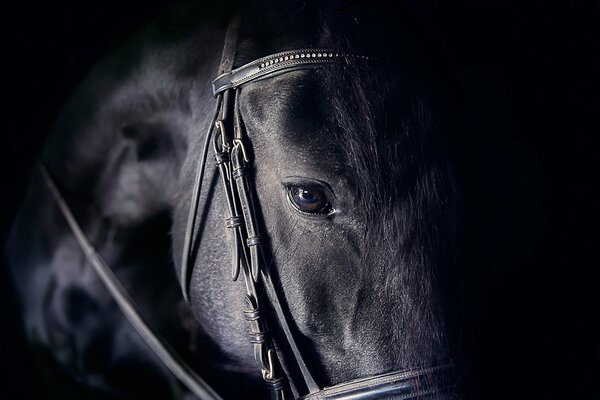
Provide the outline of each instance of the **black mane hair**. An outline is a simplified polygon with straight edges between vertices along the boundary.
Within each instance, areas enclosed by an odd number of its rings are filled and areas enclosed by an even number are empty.
[[[443,74],[430,66],[432,61],[440,59],[440,49],[435,47],[423,27],[413,22],[417,19],[413,9],[400,9],[382,5],[368,7],[358,2],[337,11],[348,14],[342,24],[327,18],[333,11],[324,12],[320,34],[324,45],[343,50],[349,54],[373,57],[371,61],[349,58],[342,72],[327,70],[321,72],[335,110],[330,122],[336,142],[343,148],[346,164],[352,173],[360,209],[364,214],[365,225],[371,228],[363,242],[373,245],[363,256],[365,260],[395,259],[394,270],[381,269],[379,273],[388,277],[381,291],[400,300],[402,310],[392,340],[403,345],[413,359],[402,360],[401,368],[414,368],[416,363],[436,364],[450,361],[456,354],[456,316],[457,299],[454,239],[457,227],[457,190],[444,144],[444,135],[452,128],[444,124],[443,103],[447,97]],[[401,238],[377,244],[376,237]],[[364,279],[368,279],[373,270],[363,271]]]

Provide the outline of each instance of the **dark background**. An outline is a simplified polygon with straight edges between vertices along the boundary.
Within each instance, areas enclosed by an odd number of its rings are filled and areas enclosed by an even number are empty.
[[[539,2],[476,1],[453,4],[429,3],[420,10],[430,24],[431,30],[454,64],[466,112],[464,130],[450,141],[462,193],[463,207],[461,250],[469,326],[464,339],[473,355],[474,398],[493,399],[518,398],[575,398],[600,399],[600,341],[596,243],[596,163],[600,155],[594,139],[600,133],[599,72],[600,2],[556,5]],[[94,61],[168,2],[159,0],[119,2],[113,1],[61,1],[53,4],[35,1],[3,9],[3,64],[5,68],[2,146],[2,239],[21,198],[30,172],[60,107]],[[10,297],[11,288],[2,269],[0,349],[2,371],[0,391],[10,394],[4,398],[25,398],[38,394],[39,374],[34,372],[20,330],[15,306]]]

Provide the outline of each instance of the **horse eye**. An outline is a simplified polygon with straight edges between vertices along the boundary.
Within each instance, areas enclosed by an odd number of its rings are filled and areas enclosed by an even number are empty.
[[[328,201],[327,197],[323,190],[317,187],[311,186],[290,186],[288,189],[288,194],[293,206],[302,212],[314,214],[328,214],[332,211],[332,207]]]

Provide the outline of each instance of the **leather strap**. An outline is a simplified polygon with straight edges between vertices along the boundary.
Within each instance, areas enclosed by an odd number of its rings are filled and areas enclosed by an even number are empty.
[[[219,114],[223,109],[225,113],[229,107],[225,104],[223,108],[221,102],[227,103],[228,98],[223,99],[219,98],[217,102],[214,115],[208,127],[201,155],[198,161],[186,227],[182,256],[180,278],[180,283],[184,299],[189,302],[189,283],[191,278],[193,258],[191,253],[193,248],[194,239],[195,225],[206,164],[206,158],[216,121],[219,117]],[[235,51],[240,23],[240,17],[236,14],[229,24],[225,35],[224,44],[219,69],[220,73],[231,70],[234,61]]]
[[[237,93],[229,89],[217,97],[224,98],[220,120],[216,121],[217,133],[214,139],[215,157],[221,176],[222,184],[228,204],[227,226],[235,230],[232,240],[232,276],[235,280],[242,272],[246,288],[246,304],[243,313],[249,325],[250,337],[256,362],[271,393],[271,398],[283,400],[285,388],[284,380],[269,332],[260,307],[257,294],[258,274],[260,266],[259,258],[263,256],[259,249],[260,239],[256,227],[250,182],[245,174],[249,160],[245,151],[242,130],[236,123],[240,121],[235,114],[237,110]],[[231,96],[234,97],[232,110],[229,108]]]
[[[246,244],[249,248],[250,252],[251,275],[254,282],[258,282],[261,253],[261,247],[262,239],[259,235],[255,218],[256,215],[253,202],[249,192],[247,176],[247,168],[244,166],[243,161],[245,150],[243,150],[244,142],[238,142],[233,145],[231,156],[231,163],[233,168],[232,175],[235,180],[239,197],[241,208],[244,218],[247,234]]]
[[[227,134],[223,121],[217,121],[217,129],[219,134],[214,136],[214,142],[215,160],[220,173],[223,188],[227,203],[228,215],[226,219],[226,226],[231,232],[232,254],[231,274],[233,282],[238,279],[242,262],[248,258],[243,245],[243,235],[242,230],[244,227],[244,219],[239,213],[237,205],[233,193],[230,157],[230,146],[226,140]]]
[[[388,398],[407,400],[418,399],[426,399],[435,394],[450,388],[452,384],[439,388],[437,383],[452,366],[445,365],[436,367],[381,374],[372,377],[356,379],[332,386],[300,398],[299,400],[366,400]]]
[[[224,45],[223,47],[219,70],[219,74],[223,74],[229,71],[231,71],[233,66],[235,55],[238,37],[241,21],[239,14],[236,14],[229,23],[227,29],[225,36]]]
[[[294,70],[307,69],[311,69],[319,66],[352,59],[371,60],[371,57],[353,55],[342,53],[329,49],[299,49],[274,54],[256,60],[229,72],[225,72],[218,76],[212,83],[213,91],[215,96],[229,89],[235,88],[248,83],[262,79],[268,78]]]
[[[207,400],[221,400],[220,396],[188,366],[186,362],[175,353],[159,335],[152,330],[144,320],[134,302],[111,269],[91,244],[73,214],[45,165],[40,164],[40,170],[63,216],[90,264],[117,304],[130,324],[162,362],[186,387],[200,399]]]
[[[187,221],[182,254],[180,277],[180,284],[184,299],[189,303],[189,284],[191,277],[193,266],[193,259],[192,254],[194,240],[194,236],[197,214],[199,207],[199,202],[206,164],[206,160],[209,147],[213,132],[213,127],[220,111],[221,105],[221,99],[219,98],[216,105],[213,117],[207,130],[202,151],[197,164]]]

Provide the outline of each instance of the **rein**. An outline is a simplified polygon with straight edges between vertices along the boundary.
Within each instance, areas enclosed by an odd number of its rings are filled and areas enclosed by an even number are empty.
[[[189,302],[190,281],[194,262],[192,252],[196,222],[209,149],[212,143],[216,165],[219,171],[227,205],[226,226],[230,232],[232,245],[231,276],[234,281],[243,276],[246,291],[244,317],[248,323],[255,358],[272,400],[285,400],[290,394],[293,398],[310,400],[325,399],[364,399],[383,398],[412,399],[430,396],[438,392],[439,388],[431,384],[432,378],[444,373],[450,366],[444,366],[386,373],[366,378],[355,379],[326,388],[319,386],[313,377],[294,338],[270,274],[263,247],[264,243],[260,230],[260,222],[257,217],[254,184],[248,173],[254,164],[245,148],[248,142],[239,111],[239,88],[262,79],[266,79],[295,70],[323,68],[353,60],[369,60],[369,57],[349,55],[329,49],[302,49],[283,52],[258,59],[232,70],[240,21],[236,17],[227,29],[218,77],[211,84],[216,101],[215,110],[207,132],[197,166],[184,239],[180,279],[184,299]],[[87,239],[47,169],[42,165],[42,173],[61,211],[84,253],[128,320],[170,371],[193,393],[201,399],[220,399],[219,395],[207,384],[154,333],[142,319],[133,302],[115,275]],[[293,359],[294,365],[284,363],[267,328],[263,311],[273,309],[277,324],[293,357],[284,359],[288,362]],[[263,288],[267,294],[268,304],[263,308],[256,293]]]

